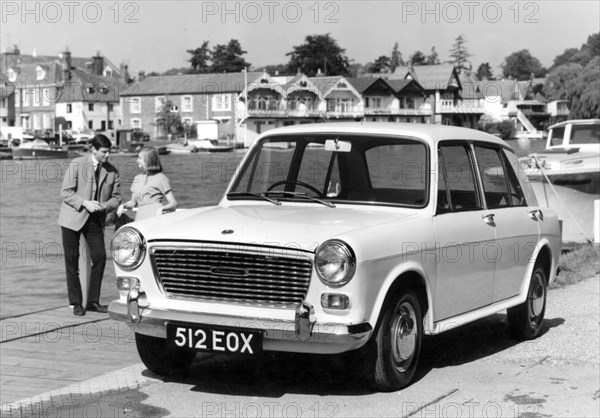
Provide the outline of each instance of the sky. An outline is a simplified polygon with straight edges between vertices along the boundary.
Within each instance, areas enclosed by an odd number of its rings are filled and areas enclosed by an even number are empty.
[[[556,56],[568,48],[579,48],[591,34],[600,32],[600,3],[596,0],[572,1],[561,0],[541,1],[461,1],[274,1],[82,1],[68,0],[43,2],[1,1],[2,18],[0,41],[3,51],[17,45],[22,54],[57,55],[67,47],[75,57],[90,57],[99,52],[116,65],[126,63],[132,75],[142,70],[163,72],[171,68],[189,67],[190,54],[185,51],[201,46],[204,41],[209,41],[209,47],[228,43],[230,39],[238,39],[247,54],[243,57],[255,67],[288,63],[287,53],[304,42],[306,36],[329,33],[346,52],[348,59],[364,64],[382,55],[389,56],[396,41],[405,60],[418,49],[427,55],[434,46],[442,61],[449,59],[449,52],[457,36],[463,34],[474,70],[483,62],[489,62],[497,76],[501,74],[500,64],[512,53],[526,48],[548,68]]]

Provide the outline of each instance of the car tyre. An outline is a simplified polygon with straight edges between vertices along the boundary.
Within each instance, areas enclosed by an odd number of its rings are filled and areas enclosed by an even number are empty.
[[[166,346],[166,339],[136,333],[135,338],[137,350],[140,357],[145,366],[153,373],[163,376],[177,375],[185,372],[196,357],[196,351],[176,350]]]
[[[422,314],[419,301],[415,293],[411,289],[398,293],[399,296],[387,304],[383,317],[374,337],[364,349],[364,363],[371,387],[376,391],[389,392],[399,390],[411,383],[416,371],[420,353],[423,330]]]
[[[543,322],[545,313],[547,294],[547,276],[545,271],[540,264],[536,264],[533,271],[527,295],[526,301],[519,305],[507,310],[507,314],[509,329],[511,336],[518,339],[527,340],[535,338],[539,335]]]

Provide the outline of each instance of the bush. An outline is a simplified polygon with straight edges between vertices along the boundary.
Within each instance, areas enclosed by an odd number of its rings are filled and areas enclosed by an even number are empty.
[[[478,125],[478,129],[482,130],[488,133],[498,136],[504,140],[515,138],[516,131],[514,125],[512,121],[492,122],[484,122],[480,121]]]

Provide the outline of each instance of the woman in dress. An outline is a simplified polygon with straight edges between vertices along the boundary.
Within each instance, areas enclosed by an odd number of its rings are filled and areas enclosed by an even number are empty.
[[[145,147],[139,152],[137,161],[139,168],[144,172],[135,176],[131,189],[132,195],[131,200],[120,205],[117,210],[117,216],[121,216],[124,210],[139,207],[135,219],[137,221],[158,215],[164,213],[174,211],[177,207],[177,202],[171,189],[168,177],[162,173],[163,170],[157,150],[153,147]],[[163,198],[166,198],[167,204],[162,204]]]

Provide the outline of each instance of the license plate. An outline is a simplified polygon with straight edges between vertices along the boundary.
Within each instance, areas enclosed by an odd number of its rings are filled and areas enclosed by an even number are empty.
[[[209,325],[199,325],[167,323],[167,344],[172,347],[183,349],[190,349],[205,352],[254,355],[262,351],[262,342],[263,336],[260,331],[235,328],[220,327]]]

